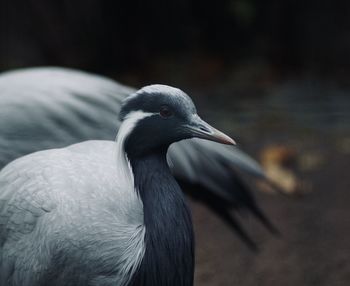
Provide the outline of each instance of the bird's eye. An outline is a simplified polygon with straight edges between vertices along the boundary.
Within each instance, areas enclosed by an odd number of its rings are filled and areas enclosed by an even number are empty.
[[[164,118],[168,118],[172,116],[173,114],[173,113],[168,106],[162,106],[160,109],[160,113],[159,111],[160,116]]]

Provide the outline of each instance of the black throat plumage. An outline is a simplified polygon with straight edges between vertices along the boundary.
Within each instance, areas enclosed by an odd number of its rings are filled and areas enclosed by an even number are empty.
[[[134,176],[134,182],[136,191],[138,191],[143,203],[145,231],[145,255],[138,270],[129,284],[133,286],[193,286],[194,264],[194,239],[192,223],[190,211],[187,206],[182,191],[172,175],[166,161],[166,147],[156,153],[135,157],[131,154],[128,154]]]

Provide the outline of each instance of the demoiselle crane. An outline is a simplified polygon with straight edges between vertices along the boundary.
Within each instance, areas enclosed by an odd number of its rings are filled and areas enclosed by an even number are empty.
[[[110,79],[70,69],[45,67],[24,69],[0,74],[0,168],[14,159],[32,152],[49,148],[56,148],[91,139],[113,140],[120,122],[114,115],[120,111],[121,101],[136,90],[122,85]],[[237,170],[246,172],[258,179],[266,179],[265,174],[256,162],[237,148],[233,148],[203,140],[191,139],[174,144],[170,148],[168,155],[169,164],[176,179],[183,185],[183,189],[193,197],[203,202],[215,213],[236,230],[239,234],[251,247],[255,246],[230,211],[239,208],[247,209],[267,226],[271,231],[273,228],[256,203],[248,187]]]
[[[64,148],[36,152],[13,161],[0,172],[0,285],[16,286],[53,285],[87,285],[188,286],[193,285],[194,265],[194,239],[190,212],[186,205],[181,189],[173,177],[167,164],[166,155],[169,145],[176,141],[195,137],[233,145],[234,141],[226,135],[210,126],[198,116],[194,105],[189,97],[179,89],[163,85],[151,85],[141,89],[125,100],[119,114],[121,123],[116,141],[87,141]]]

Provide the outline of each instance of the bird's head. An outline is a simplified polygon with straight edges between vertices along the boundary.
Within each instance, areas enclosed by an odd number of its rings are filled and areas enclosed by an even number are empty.
[[[182,140],[196,137],[231,145],[235,144],[234,140],[211,126],[200,118],[190,97],[185,93],[179,89],[164,85],[151,85],[142,88],[124,100],[120,113],[120,119],[122,122],[117,138],[124,137],[125,141],[125,150],[128,154],[141,155],[147,152],[158,150],[166,150],[171,143]]]

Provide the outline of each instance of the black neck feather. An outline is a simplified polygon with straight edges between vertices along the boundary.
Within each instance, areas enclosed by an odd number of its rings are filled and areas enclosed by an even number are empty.
[[[166,162],[166,150],[163,150],[158,153],[136,158],[129,157],[134,175],[135,186],[143,202],[144,214],[144,222],[146,230],[145,237],[145,244],[146,248],[144,258],[139,268],[132,281],[131,285],[136,286],[193,286],[194,262],[194,244],[193,231],[190,211],[186,205],[182,191],[173,177]]]

